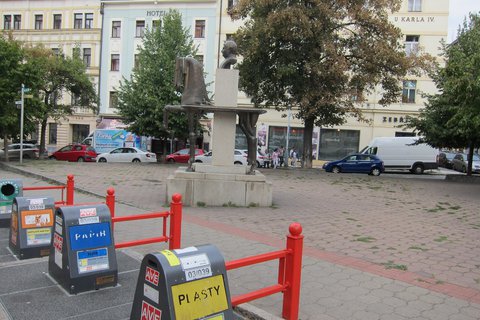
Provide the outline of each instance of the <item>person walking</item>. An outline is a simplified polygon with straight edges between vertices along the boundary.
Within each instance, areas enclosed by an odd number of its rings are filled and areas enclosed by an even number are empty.
[[[279,152],[277,148],[275,148],[272,154],[273,169],[274,169],[278,168],[279,164]]]
[[[297,153],[295,148],[292,148],[290,152],[291,164],[294,167],[296,167],[297,157]]]
[[[284,155],[285,151],[283,146],[282,146],[278,149],[279,161],[279,167],[283,166],[284,164]]]

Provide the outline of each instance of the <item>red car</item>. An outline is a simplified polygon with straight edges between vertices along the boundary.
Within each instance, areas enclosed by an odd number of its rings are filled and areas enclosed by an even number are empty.
[[[176,152],[169,155],[167,155],[166,160],[170,163],[176,163],[174,162],[183,163],[188,163],[190,150],[191,149],[187,148],[186,149],[182,149]],[[195,149],[195,156],[202,155],[205,153],[202,149]]]
[[[97,154],[94,148],[90,146],[82,144],[70,144],[54,152],[49,158],[58,160],[78,162],[95,162]]]

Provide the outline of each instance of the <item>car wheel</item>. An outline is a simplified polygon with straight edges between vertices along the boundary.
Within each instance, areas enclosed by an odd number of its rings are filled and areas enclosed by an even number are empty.
[[[462,172],[465,173],[467,172],[465,165],[463,168],[462,166]]]
[[[195,160],[195,163],[202,163],[202,161],[200,160]]]
[[[169,160],[168,158],[168,163],[175,163],[175,160],[171,158]]]
[[[98,162],[106,163],[108,161],[106,159],[102,157],[102,158],[99,159]]]
[[[375,176],[379,176],[381,174],[381,170],[378,168],[376,167],[372,169],[370,173],[371,175]]]
[[[235,165],[241,165],[243,164],[239,161],[235,161],[234,164]]]
[[[415,164],[412,169],[411,172],[415,174],[423,174],[424,170],[424,169],[423,165],[419,164]]]
[[[77,162],[84,162],[85,161],[83,157],[79,157],[77,160]]]
[[[332,173],[340,173],[341,172],[340,167],[336,166],[335,165],[332,169]]]
[[[23,155],[23,159],[31,159],[30,155],[26,154],[27,155]]]
[[[133,163],[137,163],[141,162],[140,159],[138,159],[136,158],[132,160]]]
[[[52,160],[57,160],[55,156],[49,156],[49,159]]]

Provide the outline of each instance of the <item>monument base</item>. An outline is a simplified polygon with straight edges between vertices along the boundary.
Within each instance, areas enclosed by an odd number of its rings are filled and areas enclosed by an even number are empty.
[[[250,175],[238,173],[200,172],[187,172],[185,167],[180,167],[175,173],[167,178],[167,189],[165,201],[168,203],[174,193],[180,193],[182,196],[182,201],[184,205],[193,207],[208,206],[240,206],[242,207],[255,206],[267,207],[272,205],[272,182],[266,181],[266,177],[258,171],[254,175]],[[212,166],[201,166],[206,172],[205,167],[214,167]],[[232,166],[240,170],[241,166]],[[224,170],[228,169],[225,166]]]

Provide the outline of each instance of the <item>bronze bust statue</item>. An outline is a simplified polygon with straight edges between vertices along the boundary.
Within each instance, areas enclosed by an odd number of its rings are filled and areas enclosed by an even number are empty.
[[[220,67],[222,69],[230,69],[232,65],[234,65],[237,61],[237,60],[236,56],[238,52],[237,49],[237,44],[232,40],[229,40],[225,41],[224,46],[222,50],[222,54],[225,59],[221,64]]]

